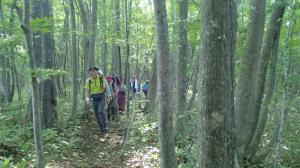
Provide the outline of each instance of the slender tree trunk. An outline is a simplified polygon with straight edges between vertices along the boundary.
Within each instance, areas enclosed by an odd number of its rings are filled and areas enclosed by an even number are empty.
[[[65,44],[65,49],[64,56],[63,60],[62,65],[63,70],[67,71],[67,65],[69,53],[70,52],[69,50],[70,42],[69,29],[70,28],[69,23],[69,5],[65,7],[65,14],[64,27],[63,40]],[[66,98],[67,93],[66,89],[67,85],[67,75],[63,75],[62,78],[62,95]]]
[[[89,54],[89,58],[88,56],[89,61],[89,65],[98,65],[95,61],[95,41],[97,34],[97,22],[98,6],[98,0],[92,0],[92,4],[91,23],[91,33],[90,37]]]
[[[89,41],[90,39],[88,34],[91,32],[89,32],[91,25],[90,27],[90,23],[88,15],[89,15],[84,3],[83,0],[78,0],[78,4],[81,16],[82,25],[83,27],[83,31],[84,35],[82,43],[83,55],[84,61],[83,72],[83,79],[85,79],[88,75],[88,67],[89,67],[93,66],[94,62],[93,64],[89,64],[92,63],[88,60],[90,60],[89,55],[90,41]]]
[[[117,41],[121,36],[120,35],[121,31],[120,22],[120,0],[112,0],[112,1],[114,8],[114,25],[115,37],[113,42],[112,51],[112,63],[111,72],[121,75],[122,74],[121,67],[121,53],[120,46]]]
[[[241,155],[239,159],[242,159],[246,155],[245,151],[251,140],[256,128],[259,116],[259,112],[255,113],[255,96],[254,92],[255,86],[255,71],[260,53],[261,46],[264,29],[265,15],[265,0],[250,0],[250,13],[248,27],[244,52],[241,62],[241,68],[239,77],[237,85],[236,97],[235,108],[236,121],[237,135],[237,143],[238,151],[239,155]]]
[[[287,116],[289,110],[288,106],[289,107],[288,103],[289,103],[289,85],[288,81],[290,69],[289,65],[291,60],[288,58],[292,57],[288,55],[289,48],[289,44],[292,37],[292,32],[294,24],[295,10],[293,10],[291,16],[291,18],[289,20],[288,31],[284,42],[285,46],[283,53],[283,66],[284,70],[283,79],[283,84],[282,103],[281,114],[279,127],[277,137],[275,138],[276,142],[276,148],[275,153],[274,166],[272,167],[276,168],[279,166],[278,165],[280,157],[280,152],[283,139],[283,132],[284,126]]]
[[[258,66],[256,83],[255,87],[255,96],[256,102],[255,100],[256,105],[255,106],[255,111],[268,112],[266,111],[261,111],[261,103],[263,98],[265,83],[266,74],[267,70],[268,64],[270,57],[277,48],[274,48],[274,44],[279,37],[280,32],[281,28],[282,18],[284,14],[285,8],[286,5],[282,3],[283,4],[280,3],[275,9],[271,16],[266,34],[263,45],[261,55],[259,59]],[[259,122],[258,122],[256,130],[251,142],[248,148],[249,151],[250,149],[250,154],[254,154],[257,148],[261,138],[264,128],[268,113],[264,114],[260,114]],[[272,95],[272,91],[268,96],[270,96],[269,99],[270,100]]]
[[[152,112],[156,111],[154,110],[156,106],[157,90],[157,62],[156,55],[155,55],[153,60],[152,63],[151,68],[152,66],[152,76],[150,82],[149,90],[148,91],[148,95],[149,103],[147,103],[145,107],[145,111]]]
[[[130,46],[129,44],[130,28],[130,16],[132,0],[130,0],[129,7],[128,4],[128,0],[125,0],[125,29],[126,45],[126,50],[125,54],[126,60],[125,72],[124,81],[125,83],[129,83],[129,75],[130,73],[128,72],[129,64]]]
[[[187,27],[188,2],[188,0],[180,0],[178,1],[179,9],[179,23],[178,27],[179,33],[178,31],[179,37],[179,58],[177,66],[176,94],[176,98],[177,102],[176,103],[175,128],[176,138],[184,138],[185,136],[185,131],[186,133],[185,127],[187,122],[186,115],[187,117],[186,110],[186,106],[187,102],[186,98],[187,80],[187,62],[188,56]]]
[[[235,145],[234,107],[233,81],[234,81],[234,60],[237,25],[237,21],[236,2],[232,0],[203,0],[201,3],[201,47],[200,69],[199,104],[199,126],[198,133],[199,143],[198,168],[215,168],[219,167],[226,168],[231,168],[235,167],[234,161]]]
[[[38,168],[43,168],[45,165],[42,141],[42,136],[41,121],[40,114],[38,106],[39,103],[38,86],[36,77],[33,72],[35,71],[36,64],[36,60],[34,56],[34,52],[32,44],[33,43],[32,34],[32,33],[29,27],[30,19],[30,1],[28,0],[24,0],[23,21],[21,26],[24,32],[25,36],[25,41],[29,58],[31,71],[32,71],[31,76],[31,87],[32,99],[33,119],[34,139],[35,144],[36,156],[37,157],[36,162]]]
[[[188,101],[187,110],[190,111],[192,109],[196,98],[196,96],[198,92],[198,73],[200,66],[199,68],[199,63],[200,57],[197,57],[195,63],[193,70],[193,72],[189,80],[192,84],[191,83],[192,87],[192,95],[189,102]],[[194,45],[193,47],[192,51],[192,55],[194,55],[195,49]]]
[[[108,45],[107,40],[108,40],[107,37],[107,14],[106,10],[107,6],[106,4],[106,0],[103,0],[102,7],[102,33],[103,31],[102,36],[102,65],[104,74],[107,74],[108,69],[107,64],[108,63],[107,58]]]
[[[169,64],[171,60],[169,47],[168,32],[167,16],[165,0],[154,0],[154,7],[156,35],[157,60],[157,67],[158,81],[157,85],[158,89],[158,97],[159,127],[159,138],[160,148],[161,168],[175,168],[177,167],[175,151],[174,135],[173,124],[172,103],[171,80],[171,70]]]
[[[53,69],[54,67],[54,47],[55,49],[53,36],[54,30],[54,25],[52,9],[52,5],[50,1],[51,0],[42,0],[42,13],[43,17],[47,17],[50,21],[50,23],[49,32],[45,33],[42,34],[42,43],[43,47],[42,54],[42,67],[46,69]],[[55,78],[51,77],[50,78],[43,81],[42,84],[42,94],[41,92],[42,98],[42,126],[44,127],[48,127],[52,126],[57,117],[57,115],[55,111],[56,107],[56,97],[57,91],[55,85],[54,79]]]
[[[73,115],[77,112],[78,94],[78,65],[77,47],[76,40],[77,42],[76,35],[76,20],[75,15],[74,2],[73,0],[69,0],[70,5],[71,19],[71,23],[72,35],[71,33],[72,41],[71,51],[72,59],[72,115]]]

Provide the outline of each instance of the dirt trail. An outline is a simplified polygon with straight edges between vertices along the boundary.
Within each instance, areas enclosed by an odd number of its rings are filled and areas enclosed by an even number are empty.
[[[76,142],[76,148],[72,149],[73,150],[67,152],[64,157],[58,160],[54,161],[47,165],[47,167],[52,168],[88,168],[119,168],[126,167],[123,163],[120,155],[122,146],[123,135],[122,120],[109,122],[109,132],[105,134],[101,133],[100,132],[93,116],[89,116],[88,118],[81,122],[80,130],[77,134],[79,141]]]

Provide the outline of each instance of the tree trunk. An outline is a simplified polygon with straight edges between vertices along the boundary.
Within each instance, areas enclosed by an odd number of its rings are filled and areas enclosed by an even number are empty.
[[[128,4],[128,0],[125,0],[125,30],[126,46],[126,53],[125,51],[126,62],[124,78],[124,83],[129,83],[129,74],[130,76],[129,69],[129,63],[130,47],[129,43],[130,27],[130,16],[132,0],[130,0],[129,7]]]
[[[91,33],[90,37],[89,54],[88,58],[89,60],[89,65],[98,65],[95,61],[95,41],[97,34],[97,22],[98,6],[98,0],[92,0],[92,4],[91,23]]]
[[[236,121],[237,135],[237,146],[239,155],[243,155],[246,148],[249,144],[254,133],[258,122],[259,112],[255,113],[255,95],[253,91],[255,88],[255,71],[257,67],[258,58],[259,58],[262,40],[264,28],[265,14],[265,0],[250,0],[250,13],[248,27],[244,52],[241,62],[241,66],[240,73],[237,85],[236,97],[235,108]],[[240,156],[239,160],[240,159],[246,156]]]
[[[289,108],[289,97],[290,93],[289,82],[290,69],[289,64],[290,66],[292,60],[290,59],[291,57],[292,56],[288,55],[289,48],[289,44],[293,39],[292,40],[292,35],[293,27],[295,23],[295,10],[293,10],[291,16],[289,20],[288,31],[285,40],[284,44],[285,44],[284,48],[283,57],[283,66],[284,70],[283,79],[283,84],[282,103],[281,114],[278,132],[276,139],[275,137],[276,142],[276,146],[274,164],[274,168],[277,168],[278,166],[279,161],[280,157],[280,152],[281,146],[283,139],[283,130],[286,119],[288,115]]]
[[[120,0],[112,0],[112,1],[114,8],[114,25],[115,37],[113,41],[112,52],[112,63],[111,72],[116,74],[121,75],[121,53],[120,46],[116,40],[120,38],[121,37],[120,26]]]
[[[71,33],[72,41],[71,51],[72,59],[72,115],[73,115],[77,112],[78,94],[78,65],[77,67],[78,61],[77,51],[76,36],[76,22],[75,13],[74,4],[73,0],[69,0],[70,5],[71,19],[71,23],[72,35]]]
[[[52,9],[52,5],[50,1],[51,0],[42,0],[42,11],[43,17],[47,17],[50,21],[49,32],[44,32],[42,36],[42,43],[43,47],[42,56],[42,67],[45,69],[53,69],[54,67],[53,63],[54,61],[54,41],[53,37],[54,29],[54,25]],[[56,107],[56,93],[57,93],[54,81],[54,77],[49,77],[49,79],[44,80],[42,83],[42,93],[41,91],[42,99],[42,126],[47,128],[53,125],[53,124],[56,119],[57,115],[55,111]]]
[[[231,168],[235,167],[234,161],[235,145],[234,109],[234,96],[233,92],[234,70],[234,60],[237,25],[237,21],[236,2],[231,0],[203,0],[201,3],[201,47],[200,69],[199,98],[199,126],[198,133],[199,143],[198,168],[215,168],[219,167],[226,168]]]
[[[185,131],[186,133],[185,127],[187,122],[186,115],[187,117],[186,110],[186,106],[187,102],[186,98],[187,80],[187,61],[188,57],[187,30],[187,24],[188,4],[188,0],[180,0],[178,1],[179,9],[179,23],[178,28],[179,32],[179,58],[177,66],[176,91],[176,101],[175,128],[176,138],[184,138],[185,136]]]
[[[150,82],[149,90],[148,91],[148,95],[149,103],[147,103],[145,107],[145,111],[150,112],[154,112],[156,107],[157,89],[157,62],[156,55],[155,55],[151,66],[152,68],[152,76]]]
[[[162,168],[175,168],[177,167],[175,151],[173,123],[172,104],[171,79],[171,70],[169,64],[171,60],[169,47],[168,34],[168,29],[166,7],[165,0],[154,0],[154,7],[156,35],[157,60],[157,67],[158,81],[157,85],[158,89],[158,99],[159,127],[159,131],[160,155],[161,161],[160,163]]]
[[[107,59],[108,43],[107,42],[108,38],[107,40],[107,19],[106,14],[107,16],[106,8],[107,8],[106,4],[106,0],[103,0],[102,9],[103,12],[102,17],[102,62],[101,60],[104,74],[107,74],[108,69],[107,64],[108,60],[107,62]]]
[[[262,48],[262,50],[260,58],[259,58],[257,74],[255,89],[255,100],[256,98],[255,104],[256,102],[255,108],[255,112],[260,111],[262,113],[268,111],[261,111],[261,104],[263,98],[266,74],[267,69],[269,60],[271,55],[273,54],[274,50],[277,50],[274,45],[279,37],[279,33],[281,29],[282,17],[283,17],[286,5],[284,3],[280,3],[275,9],[270,18],[269,24],[268,27]],[[266,114],[260,114],[259,122],[258,122],[256,130],[251,142],[248,148],[249,151],[250,149],[250,154],[254,154],[257,148],[261,138],[264,128],[268,113],[264,113]],[[272,95],[273,89],[272,87],[271,93],[268,94],[269,98],[268,99],[270,100]],[[276,57],[278,56],[273,56]],[[265,99],[266,101],[266,96]]]
[[[36,60],[34,56],[33,45],[32,47],[33,42],[32,35],[31,31],[29,27],[30,19],[30,1],[28,0],[24,0],[23,21],[21,26],[24,32],[25,36],[25,43],[27,48],[27,52],[29,57],[31,72],[31,88],[32,98],[33,120],[34,138],[36,154],[37,160],[36,158],[36,163],[38,168],[43,168],[45,165],[44,161],[44,157],[42,141],[42,136],[41,121],[40,114],[38,106],[39,103],[38,86],[36,77],[34,73],[36,65]]]
[[[89,34],[90,27],[90,23],[88,15],[88,12],[83,1],[84,0],[78,0],[79,8],[81,16],[82,25],[83,27],[83,31],[84,35],[82,43],[83,55],[84,60],[83,75],[83,79],[85,79],[88,75],[88,68],[94,65],[94,62],[93,64],[89,64],[92,62],[89,62],[89,53],[90,43],[89,39],[90,39],[88,34]]]

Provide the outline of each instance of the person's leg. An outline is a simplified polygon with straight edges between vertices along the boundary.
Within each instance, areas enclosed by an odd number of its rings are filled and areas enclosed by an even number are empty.
[[[102,99],[99,103],[98,109],[100,121],[100,127],[101,131],[106,131],[107,129],[107,122],[104,110],[104,103],[105,99]]]
[[[93,101],[93,107],[96,119],[97,122],[100,127],[100,120],[101,122],[100,118],[100,114],[98,108],[99,110],[99,101]],[[101,130],[101,127],[100,128]]]

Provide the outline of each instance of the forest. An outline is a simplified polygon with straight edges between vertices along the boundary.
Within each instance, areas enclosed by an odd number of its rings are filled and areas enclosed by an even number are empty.
[[[300,0],[295,0],[0,0],[0,168],[25,168],[30,167],[47,168],[222,168],[300,168],[300,16]]]

